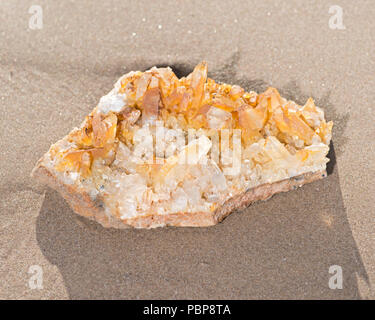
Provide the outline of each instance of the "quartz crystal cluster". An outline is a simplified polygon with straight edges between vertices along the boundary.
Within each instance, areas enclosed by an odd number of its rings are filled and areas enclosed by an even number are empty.
[[[276,89],[268,88],[264,93],[248,92],[236,85],[218,83],[208,77],[206,62],[196,66],[192,73],[179,79],[170,68],[153,68],[145,72],[130,72],[119,79],[110,93],[102,98],[97,106],[80,127],[75,129],[65,138],[52,146],[48,154],[51,167],[65,183],[87,191],[93,200],[99,198],[104,205],[107,214],[122,219],[129,219],[140,216],[212,211],[234,196],[262,184],[271,183],[306,173],[325,169],[331,136],[332,122],[326,122],[323,110],[316,106],[311,98],[302,106],[282,98]],[[234,167],[235,159],[237,170],[228,170]]]

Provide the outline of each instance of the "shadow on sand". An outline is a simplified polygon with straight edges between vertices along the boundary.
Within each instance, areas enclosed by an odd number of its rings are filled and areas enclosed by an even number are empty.
[[[42,252],[50,262],[59,268],[71,299],[97,299],[132,299],[136,298],[149,299],[187,298],[214,299],[289,298],[351,299],[360,298],[357,283],[357,276],[368,279],[349,225],[342,197],[336,163],[335,147],[331,144],[329,175],[326,179],[318,181],[291,192],[276,195],[268,201],[255,203],[244,211],[233,213],[221,224],[208,228],[168,228],[148,230],[127,229],[123,230],[105,229],[98,224],[77,216],[58,193],[48,189],[37,222],[37,239]],[[331,290],[328,286],[330,265],[342,266],[344,279],[342,290]],[[266,88],[265,82],[237,79],[245,88],[260,91]],[[297,88],[291,85],[285,92],[298,100]],[[341,121],[332,113],[328,113],[328,119]],[[226,81],[220,75],[225,69],[216,72],[219,80]],[[180,73],[186,74],[189,68],[185,67]],[[328,99],[322,105],[327,107]],[[229,62],[227,69],[233,68]],[[236,79],[235,75],[229,75],[232,79]]]

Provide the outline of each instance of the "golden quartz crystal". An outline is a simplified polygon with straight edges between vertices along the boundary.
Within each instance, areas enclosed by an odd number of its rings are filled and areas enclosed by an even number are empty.
[[[100,199],[107,215],[126,221],[142,216],[213,211],[234,196],[261,185],[273,183],[310,172],[325,171],[333,122],[326,122],[323,110],[316,106],[311,98],[302,106],[282,98],[276,88],[269,88],[263,93],[247,92],[239,86],[219,83],[207,77],[207,63],[201,62],[188,77],[178,78],[170,68],[153,68],[144,72],[131,72],[120,78],[111,92],[102,98],[97,106],[79,128],[74,129],[68,136],[56,143],[44,157],[43,163],[60,181],[90,195],[93,200]],[[239,147],[240,167],[236,174],[226,175],[225,168],[231,165],[225,164],[221,142],[223,138],[220,133],[227,129],[229,154],[234,152],[235,146]],[[164,150],[155,150],[155,136],[160,124],[164,139]],[[198,148],[196,163],[184,162]],[[190,129],[195,129],[195,140],[188,141]],[[240,132],[240,144],[232,142],[236,132]],[[219,152],[218,156],[211,155],[214,149]],[[153,146],[151,155],[146,147]]]

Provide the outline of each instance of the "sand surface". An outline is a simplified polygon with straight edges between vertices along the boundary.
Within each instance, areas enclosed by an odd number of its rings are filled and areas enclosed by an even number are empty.
[[[329,29],[329,4],[325,1],[181,1],[177,6],[167,1],[54,1],[50,0],[26,1],[2,0],[0,4],[0,153],[0,298],[22,299],[141,298],[220,298],[375,299],[375,183],[375,116],[374,112],[375,76],[375,1],[335,1],[342,7],[345,30]],[[131,70],[143,70],[155,65],[171,65],[179,76],[185,75],[202,59],[208,60],[210,77],[260,91],[271,85],[279,88],[282,95],[302,103],[311,95],[326,112],[327,118],[335,122],[328,178],[292,192],[277,195],[267,202],[260,202],[239,213],[233,214],[218,226],[207,228],[173,228],[150,230],[122,230],[106,229],[74,214],[59,194],[34,182],[29,175],[37,159],[55,142],[80,123],[84,117],[110,89],[119,76]],[[37,2],[43,9],[43,29],[34,31],[29,28],[29,7]],[[328,285],[331,265],[340,265],[343,271],[343,289],[331,290]],[[39,265],[43,273],[43,289],[30,289],[29,267]]]

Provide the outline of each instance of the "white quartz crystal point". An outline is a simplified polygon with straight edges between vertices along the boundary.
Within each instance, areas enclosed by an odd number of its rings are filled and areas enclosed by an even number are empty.
[[[122,111],[127,104],[126,101],[126,94],[120,94],[114,89],[106,95],[101,98],[98,105],[98,111],[102,113],[103,114],[108,114],[110,111],[118,113]]]

